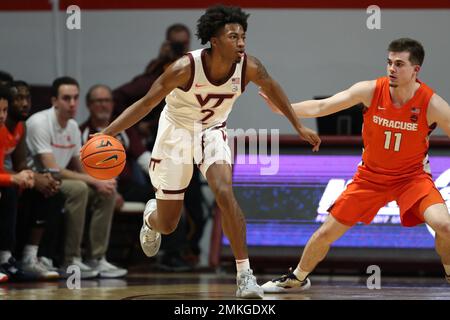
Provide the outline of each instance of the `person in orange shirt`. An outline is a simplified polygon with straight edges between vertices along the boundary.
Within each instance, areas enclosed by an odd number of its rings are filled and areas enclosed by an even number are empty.
[[[6,187],[17,186],[23,188],[31,188],[33,185],[33,174],[31,170],[23,170],[16,174],[11,174],[7,172],[4,168],[4,160],[6,148],[8,148],[7,141],[2,139],[0,142],[0,187]],[[12,98],[9,87],[4,86],[0,88],[0,130],[6,130],[5,124],[7,116],[8,111],[8,107],[12,102]]]
[[[417,78],[424,59],[424,48],[417,40],[402,38],[391,42],[388,48],[387,69],[387,76],[375,80],[358,82],[348,89],[323,100],[312,100],[291,104],[297,116],[305,118],[315,118],[335,113],[360,103],[365,105],[363,113],[364,120],[363,135],[364,146],[362,160],[352,181],[329,209],[329,216],[320,228],[309,239],[297,268],[285,275],[267,282],[262,286],[265,292],[291,292],[307,290],[311,285],[308,276],[320,261],[324,259],[331,245],[356,223],[361,222],[368,224],[372,221],[379,209],[389,202],[395,200],[399,204],[401,222],[403,226],[411,227],[425,222],[436,232],[435,245],[444,267],[447,280],[450,284],[450,215],[444,200],[432,180],[428,158],[429,136],[438,125],[450,138],[450,105],[429,87]],[[274,112],[280,113],[264,92],[259,92]]]
[[[4,168],[4,160],[6,151],[9,147],[9,140],[2,138],[0,141],[0,282],[10,280],[10,277],[33,280],[34,277],[24,273],[16,268],[14,272],[9,271],[9,256],[6,256],[14,245],[15,229],[15,222],[18,198],[18,189],[32,188],[34,184],[34,176],[32,170],[23,170],[18,173],[14,174],[7,172]],[[9,86],[0,86],[0,138],[6,129],[5,124],[8,112],[8,108],[12,103],[12,97]]]

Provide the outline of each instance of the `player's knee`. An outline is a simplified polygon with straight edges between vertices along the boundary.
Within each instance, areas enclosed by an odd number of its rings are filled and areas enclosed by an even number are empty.
[[[223,184],[216,188],[215,193],[215,198],[217,202],[220,206],[220,204],[232,203],[233,198],[233,194],[231,185]]]
[[[436,230],[435,230],[438,235],[443,238],[448,239],[450,240],[450,223],[440,223],[436,228]]]

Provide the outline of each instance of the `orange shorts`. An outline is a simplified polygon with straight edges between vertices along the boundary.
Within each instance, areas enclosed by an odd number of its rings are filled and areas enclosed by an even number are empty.
[[[362,179],[356,174],[352,181],[329,209],[330,214],[339,222],[346,225],[351,226],[359,222],[370,224],[376,215],[380,208],[384,207],[389,202],[395,200],[399,206],[400,210],[400,217],[402,225],[407,227],[411,227],[425,222],[423,215],[424,211],[431,205],[439,203],[445,203],[440,193],[436,188],[430,176],[426,174],[420,175],[400,182],[387,184],[377,183]]]

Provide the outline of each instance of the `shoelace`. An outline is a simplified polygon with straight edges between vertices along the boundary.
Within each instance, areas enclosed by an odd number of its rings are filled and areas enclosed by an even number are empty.
[[[292,279],[292,275],[293,276],[295,277],[294,279],[298,279],[293,274],[292,269],[292,267],[290,267],[287,274],[283,275],[280,277],[272,279],[272,282],[285,282],[289,279]]]

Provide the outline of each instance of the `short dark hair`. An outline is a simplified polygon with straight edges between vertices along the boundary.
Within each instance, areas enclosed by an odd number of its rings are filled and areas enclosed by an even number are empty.
[[[51,96],[57,98],[58,96],[58,91],[60,86],[63,85],[76,85],[78,89],[79,87],[79,83],[74,78],[66,76],[62,77],[60,77],[54,80],[52,84],[51,92]]]
[[[168,27],[166,31],[166,40],[170,40],[170,37],[171,33],[175,32],[179,32],[183,31],[187,33],[189,36],[190,38],[191,34],[189,29],[186,25],[178,23],[176,24],[174,24]]]
[[[22,80],[14,80],[16,81],[12,81],[10,85],[12,87],[25,87],[29,89],[30,87],[28,83]]]
[[[0,70],[0,83],[4,83],[3,82],[7,84],[11,83],[13,80],[13,79],[12,75],[7,72]]]
[[[242,11],[240,7],[218,5],[208,8],[206,11],[199,19],[197,23],[197,36],[201,41],[201,45],[205,44],[209,41],[211,37],[214,37],[221,28],[225,25],[229,23],[236,23],[241,25],[246,32],[247,28],[247,20],[249,15]]]
[[[85,98],[86,100],[86,105],[88,105],[90,103],[92,92],[98,88],[105,88],[111,93],[111,97],[113,94],[112,90],[109,86],[102,84],[97,84],[92,86],[91,86],[86,94]]]
[[[11,89],[9,86],[5,85],[0,85],[0,100],[7,100],[8,104],[8,106],[9,108],[12,104],[12,98]]]
[[[416,64],[422,66],[424,60],[425,52],[423,47],[420,42],[413,39],[407,38],[401,38],[393,41],[389,44],[388,51],[391,52],[405,52],[405,51],[410,53],[409,60],[412,64]]]

